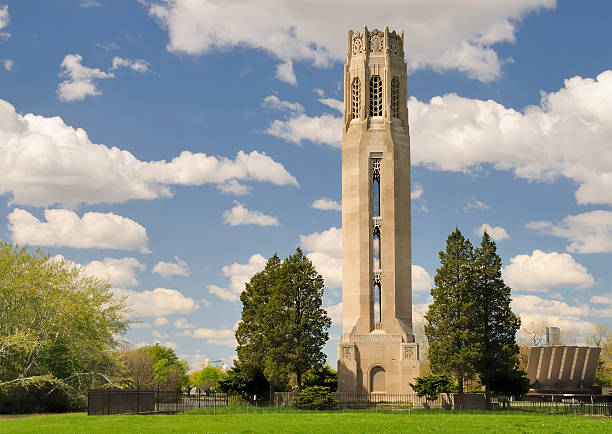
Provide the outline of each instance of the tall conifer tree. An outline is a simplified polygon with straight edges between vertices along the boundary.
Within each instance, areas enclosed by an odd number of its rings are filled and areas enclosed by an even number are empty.
[[[473,376],[483,351],[482,343],[481,328],[475,326],[476,301],[473,296],[472,289],[475,282],[471,265],[474,255],[474,250],[470,241],[464,238],[458,228],[447,238],[446,250],[439,253],[441,264],[434,278],[435,285],[431,292],[433,300],[425,317],[428,323],[424,326],[429,345],[429,358],[433,372],[454,376],[458,380],[459,393],[463,394],[463,381]]]

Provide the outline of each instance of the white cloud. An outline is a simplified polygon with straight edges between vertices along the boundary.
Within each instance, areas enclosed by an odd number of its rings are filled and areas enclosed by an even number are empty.
[[[341,113],[343,113],[344,109],[344,102],[333,98],[326,97],[324,98],[320,98],[318,101],[323,104],[328,106],[340,112]]]
[[[179,318],[174,321],[174,327],[178,329],[188,329],[195,328],[195,325],[189,323],[187,319],[183,317],[184,318]]]
[[[223,212],[224,223],[232,226],[241,225],[275,226],[279,226],[279,222],[277,218],[272,216],[266,215],[259,211],[254,211],[248,210],[244,204],[234,201],[235,206],[232,208]]]
[[[10,22],[10,18],[8,10],[8,5],[3,5],[5,6],[0,6],[0,30],[1,30],[8,26],[9,22]],[[0,39],[7,39],[10,37],[10,33],[6,32],[0,32]]]
[[[235,332],[230,329],[219,329],[198,328],[189,330],[189,329],[183,331],[179,336],[191,337],[197,339],[203,339],[207,344],[236,347]]]
[[[591,287],[594,283],[594,279],[584,266],[576,262],[569,254],[553,252],[548,253],[538,250],[534,250],[531,255],[518,255],[510,259],[510,264],[502,268],[502,278],[512,289],[532,291],[546,291],[554,287],[572,287],[579,289]]]
[[[506,229],[500,226],[492,226],[486,223],[485,223],[476,229],[476,233],[480,235],[480,236],[484,235],[485,231],[488,233],[491,238],[495,241],[502,241],[511,237],[509,235],[506,230]]]
[[[285,60],[285,61],[277,65],[276,73],[275,75],[278,79],[291,85],[296,86],[297,84],[297,79],[293,67],[293,62],[290,60]]]
[[[126,67],[138,72],[144,72],[148,71],[149,65],[146,61],[142,59],[138,59],[134,60],[122,58],[115,55],[112,62],[112,70],[116,70],[120,67]]]
[[[593,327],[593,323],[583,319],[582,318],[591,316],[592,312],[587,304],[578,304],[570,305],[562,301],[546,299],[535,295],[514,295],[511,305],[512,310],[520,316],[523,325],[527,324],[532,321],[537,323],[543,321],[555,326],[559,327],[563,330],[570,330],[587,331]]]
[[[45,221],[40,221],[37,217],[22,209],[16,208],[8,215],[9,227],[13,241],[19,244],[29,244],[39,246],[61,246],[79,248],[93,248],[131,250],[137,250],[143,253],[150,253],[147,247],[148,237],[144,227],[131,219],[110,213],[87,212],[81,218],[75,212],[64,209],[51,209],[45,210]]]
[[[566,177],[580,185],[574,196],[580,204],[597,203],[612,204],[612,154],[609,149],[612,138],[612,127],[608,114],[612,109],[612,71],[603,71],[596,79],[576,77],[565,80],[563,88],[554,93],[542,93],[540,105],[526,107],[522,113],[506,107],[492,100],[485,101],[465,98],[452,94],[432,98],[428,103],[411,98],[409,102],[413,164],[418,164],[439,170],[468,172],[478,170],[482,164],[490,164],[498,170],[513,170],[516,177],[536,181],[551,181],[560,176]]]
[[[265,266],[267,261],[266,258],[259,254],[254,254],[249,259],[247,264],[234,263],[223,267],[222,270],[223,275],[230,278],[230,283],[229,288],[224,288],[214,285],[208,285],[207,287],[210,293],[216,295],[222,299],[231,302],[238,301],[241,293],[245,290],[245,285],[251,278],[254,274],[262,270]]]
[[[342,285],[342,228],[331,227],[328,230],[300,236],[300,245],[308,252],[306,256],[310,259],[317,270],[323,276],[326,288],[340,288]]]
[[[184,151],[170,161],[140,161],[127,151],[92,143],[84,130],[67,126],[60,117],[48,118],[31,114],[21,115],[16,113],[14,106],[0,99],[0,194],[13,193],[12,203],[36,206],[47,206],[58,203],[66,205],[124,202],[131,199],[153,199],[173,196],[171,185],[196,185],[213,184],[222,189],[242,181],[269,182],[276,185],[288,185],[299,186],[298,182],[283,166],[264,153],[239,151],[234,159]]]
[[[335,304],[328,304],[325,308],[326,311],[331,320],[333,325],[341,325],[342,323],[342,302]]]
[[[470,200],[465,202],[466,204],[464,208],[463,209],[464,212],[469,212],[473,210],[483,210],[490,209],[490,206],[484,203],[483,202],[472,197]]]
[[[301,114],[289,117],[287,120],[274,120],[266,131],[266,133],[300,145],[305,141],[309,141],[316,144],[327,144],[336,147],[340,147],[341,143],[341,118],[325,113],[320,116],[309,116],[305,114]]]
[[[278,96],[274,95],[270,95],[265,97],[262,103],[262,107],[270,109],[282,110],[286,110],[291,112],[300,113],[304,113],[304,107],[299,103],[294,103],[286,101],[281,100]]]
[[[135,269],[144,270],[146,267],[135,258],[128,257],[124,258],[105,258],[101,261],[91,261],[83,267],[86,274],[97,277],[103,280],[108,281],[111,286],[118,287],[127,287],[136,285],[139,283],[135,275]]]
[[[99,1],[95,0],[82,0],[81,3],[81,7],[86,8],[101,7],[102,5]]]
[[[137,291],[120,288],[113,288],[113,292],[118,296],[127,298],[128,307],[133,310],[129,316],[136,317],[157,317],[175,314],[189,314],[198,308],[197,304],[191,297],[186,297],[180,292],[174,289],[158,288],[153,290]]]
[[[426,270],[422,266],[412,264],[412,288],[413,292],[430,292],[434,285],[433,279]]]
[[[10,59],[2,59],[3,69],[4,67],[5,71],[12,71],[14,65],[14,61]]]
[[[187,276],[191,275],[189,269],[187,262],[186,262],[175,256],[176,263],[168,262],[161,261],[156,264],[152,270],[153,273],[156,273],[165,278],[175,275]]]
[[[211,303],[210,301],[205,298],[201,298],[203,299],[200,299],[200,304],[206,308],[210,307]]]
[[[417,199],[421,198],[424,193],[424,190],[422,185],[418,183],[414,183],[412,187],[411,194],[411,198],[413,199]]]
[[[328,210],[341,211],[342,208],[340,203],[329,198],[324,197],[315,200],[312,204],[311,208],[322,210]]]
[[[571,242],[566,247],[568,251],[579,253],[612,253],[612,211],[597,210],[575,215],[571,215],[564,218],[560,224],[556,225],[549,221],[534,221],[527,224],[527,228],[535,230],[543,234],[547,234],[568,239]]]
[[[361,30],[354,23],[368,23],[382,29],[386,24],[392,29],[405,29],[405,57],[410,70],[428,67],[441,70],[456,69],[482,81],[489,81],[499,76],[503,62],[491,45],[501,42],[514,42],[516,26],[527,13],[542,8],[554,8],[556,0],[503,0],[495,2],[476,2],[468,0],[436,0],[406,3],[395,0],[386,0],[373,6],[371,1],[355,0],[347,8],[345,3],[316,0],[305,2],[284,2],[280,0],[262,0],[256,3],[176,0],[171,2],[150,2],[149,12],[169,34],[167,49],[172,52],[198,55],[244,47],[263,50],[281,61],[277,76],[286,81],[294,81],[291,61],[305,61],[321,67],[344,60],[347,48],[346,29]]]
[[[91,68],[82,65],[82,56],[78,54],[70,54],[65,56],[60,66],[65,69],[59,75],[62,77],[67,77],[67,79],[59,84],[57,91],[60,100],[68,102],[82,100],[89,96],[96,96],[102,93],[96,86],[94,79],[105,79],[114,77],[114,73],[105,72],[97,68]]]
[[[162,316],[155,318],[155,319],[153,323],[156,326],[162,326],[168,324],[168,322],[167,318],[166,318]]]

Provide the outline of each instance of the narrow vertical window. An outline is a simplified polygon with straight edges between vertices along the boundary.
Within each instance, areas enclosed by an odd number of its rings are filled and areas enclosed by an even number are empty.
[[[375,226],[373,233],[373,270],[381,270],[381,243],[380,228]]]
[[[354,77],[351,87],[351,109],[352,119],[359,119],[360,94],[360,81],[358,77]]]
[[[374,292],[373,296],[374,302],[374,323],[379,325],[382,321],[381,320],[381,291],[380,282],[379,284],[378,282],[374,284]]]
[[[383,110],[383,97],[382,93],[383,89],[382,82],[381,78],[377,75],[373,75],[370,80],[370,116],[382,116]]]
[[[398,77],[393,77],[391,84],[391,107],[392,117],[396,118],[400,118],[400,102],[399,104],[400,98],[400,83]]]
[[[373,168],[372,191],[372,203],[373,217],[380,217],[380,159],[372,159]]]

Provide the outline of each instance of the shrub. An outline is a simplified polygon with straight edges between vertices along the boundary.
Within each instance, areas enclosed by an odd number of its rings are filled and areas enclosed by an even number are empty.
[[[417,377],[416,379],[416,383],[411,385],[419,397],[427,396],[427,400],[432,401],[438,399],[440,393],[449,393],[456,390],[456,386],[450,378],[446,376],[430,375],[431,376]]]
[[[297,408],[309,410],[325,410],[334,409],[337,404],[337,400],[329,387],[319,386],[311,386],[313,387],[308,387],[302,390],[296,397],[293,404]]]

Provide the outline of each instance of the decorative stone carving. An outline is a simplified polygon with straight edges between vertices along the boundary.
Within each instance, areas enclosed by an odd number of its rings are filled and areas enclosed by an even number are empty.
[[[384,49],[384,33],[377,29],[369,32],[369,49],[370,53],[378,54],[383,53]]]
[[[355,55],[363,53],[364,49],[364,45],[363,34],[360,32],[358,32],[353,35],[352,42],[352,54]]]
[[[344,359],[349,360],[353,358],[353,351],[352,347],[348,346],[344,346],[346,347],[343,347],[343,355],[342,355]]]
[[[405,347],[404,350],[404,358],[407,359],[415,359],[415,352],[413,347]]]
[[[403,50],[401,38],[394,32],[393,32],[389,34],[389,51],[395,55],[401,55]]]

